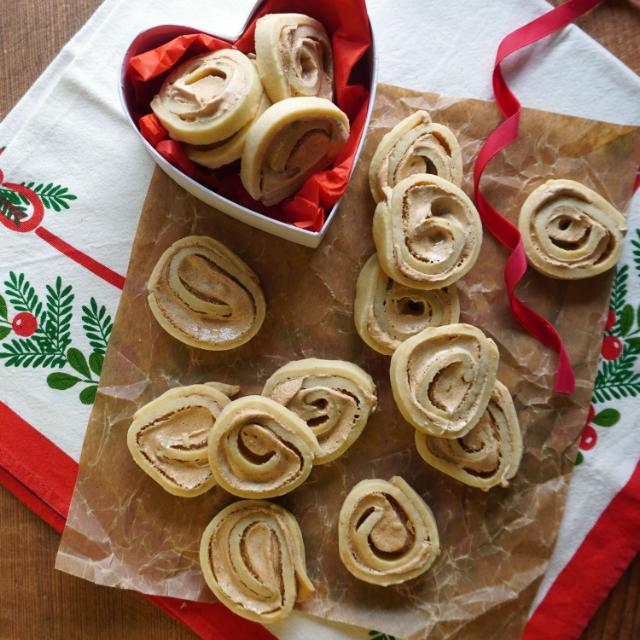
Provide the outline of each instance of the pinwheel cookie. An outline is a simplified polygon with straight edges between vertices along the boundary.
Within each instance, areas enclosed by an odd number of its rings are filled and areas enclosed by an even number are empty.
[[[496,344],[479,329],[470,325],[461,323],[434,328],[428,328],[403,342],[394,353],[391,360],[390,376],[393,395],[397,405],[404,418],[418,430],[433,437],[458,438],[468,433],[479,421],[484,413],[495,385],[499,356]]]
[[[439,177],[423,173],[413,175],[396,184],[387,200],[378,203],[373,220],[373,234],[381,268],[393,280],[408,287],[420,289],[439,289],[450,285],[466,274],[476,262],[482,239],[482,228],[477,210],[466,194],[457,186]]]
[[[443,125],[432,122],[428,112],[418,111],[400,122],[382,138],[371,161],[369,173],[370,188],[376,203],[386,198],[385,194],[403,179],[418,173],[434,174],[460,187],[462,183],[463,164],[460,146],[456,137],[450,129]]]
[[[458,322],[460,309],[457,291],[454,284],[442,289],[426,290],[414,289],[398,283],[387,276],[379,266],[377,255],[373,254],[365,263],[358,277],[354,305],[354,320],[357,332],[365,343],[378,352],[390,356],[403,341],[428,327],[450,324]]]
[[[376,389],[371,377],[359,367],[349,362],[310,358],[289,363],[276,371],[267,381],[262,394],[279,402],[302,418],[317,437],[321,452],[315,458],[314,464],[323,464],[334,460],[345,452],[358,438],[377,402]]]
[[[147,285],[149,306],[155,318],[165,331],[185,344],[207,350],[227,350],[244,344],[259,331],[265,316],[265,301],[257,276],[244,261],[222,244],[207,236],[190,236],[175,242],[163,253],[152,272]]]
[[[523,204],[519,219],[519,227],[529,262],[536,270],[550,277],[561,279],[581,279],[591,277],[613,268],[622,253],[624,235],[626,231],[624,216],[598,193],[577,182],[570,180],[549,180],[531,193]]]
[[[509,390],[500,382],[496,380],[487,408],[477,424],[466,435],[453,439],[436,438],[416,430],[415,439],[418,452],[428,464],[465,484],[487,491],[496,486],[508,486],[509,481],[517,472],[522,454],[522,439],[517,416]]]
[[[230,402],[229,396],[235,395],[239,388],[218,383],[209,383],[186,386],[171,389],[139,409],[135,414],[127,435],[127,445],[134,460],[139,467],[168,492],[178,496],[191,497],[200,495],[215,485],[208,461],[207,441],[209,433],[222,409]]]
[[[241,163],[241,177],[243,185],[251,196],[267,205],[277,204],[297,191],[311,174],[326,168],[336,156],[350,134],[348,117],[338,107],[328,100],[316,97],[287,98],[272,105],[251,126],[245,142]]]
[[[426,572],[439,554],[440,548],[437,526],[432,512],[419,495],[400,477],[394,477],[389,481],[377,479],[364,480],[355,485],[343,503],[339,518],[339,551],[341,560],[348,571],[358,579],[374,584],[384,586],[403,583]]]
[[[297,415],[274,400],[261,396],[247,396],[229,403],[219,416],[209,434],[208,449],[209,460],[215,481],[224,489],[234,495],[245,498],[268,498],[283,495],[298,487],[309,476],[315,457],[321,454],[317,439],[310,427]]]
[[[301,602],[314,592],[314,588],[306,573],[305,552],[301,531],[293,515],[281,507],[265,501],[243,500],[230,505],[218,513],[207,527],[202,537],[200,547],[200,562],[206,583],[221,602],[240,616],[262,623],[273,623],[288,617],[296,602]]]
[[[185,145],[186,152],[190,160],[204,166],[213,169],[229,164],[241,158],[244,146],[249,130],[255,119],[261,115],[271,104],[265,94],[263,94],[257,111],[255,117],[229,138],[207,145]]]
[[[235,49],[223,49],[217,51],[196,56],[179,65],[169,74],[158,93],[151,102],[152,110],[173,139],[196,145],[206,145],[229,139],[256,116],[263,93],[261,82],[254,64],[246,55]]]
[[[330,41],[322,24],[311,17],[301,14],[291,13],[287,14],[267,14],[256,22],[255,37],[256,62],[265,90],[273,102],[296,96],[315,96],[331,100],[333,95],[333,59]]]

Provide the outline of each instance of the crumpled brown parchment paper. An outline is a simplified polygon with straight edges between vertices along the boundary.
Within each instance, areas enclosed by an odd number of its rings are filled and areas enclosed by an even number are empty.
[[[78,480],[56,567],[100,584],[189,599],[211,599],[198,566],[198,548],[201,533],[215,512],[234,499],[219,488],[195,499],[174,498],[133,464],[126,446],[126,430],[136,409],[172,386],[214,380],[241,385],[242,394],[259,393],[269,374],[289,361],[305,357],[338,358],[357,363],[375,377],[380,403],[357,443],[336,462],[315,468],[304,486],[277,501],[298,517],[305,539],[309,572],[318,592],[301,607],[314,616],[377,629],[403,639],[519,638],[531,602],[552,551],[564,507],[567,486],[591,395],[611,285],[611,273],[581,282],[559,282],[531,273],[519,287],[524,299],[553,322],[566,341],[577,377],[577,392],[570,398],[552,394],[555,355],[520,330],[508,308],[501,275],[507,254],[486,231],[481,256],[471,273],[460,282],[462,320],[479,326],[498,343],[501,357],[499,377],[513,393],[524,436],[525,451],[520,471],[508,489],[497,488],[487,493],[465,486],[425,465],[414,449],[413,430],[398,414],[389,391],[389,358],[370,350],[355,333],[352,316],[355,281],[361,266],[374,249],[370,232],[374,206],[367,185],[368,162],[382,134],[417,107],[427,109],[436,121],[450,126],[460,139],[465,161],[465,190],[471,195],[472,162],[482,142],[500,119],[494,104],[422,94],[382,85],[379,89],[365,148],[339,212],[321,247],[313,251],[250,228],[194,199],[157,169],[150,187],[133,247],[130,265],[82,455]],[[146,302],[145,283],[158,257],[170,243],[188,234],[209,234],[235,250],[260,276],[268,306],[266,321],[256,338],[236,350],[217,353],[191,349],[168,336],[153,319]],[[564,177],[585,182],[624,211],[629,199],[640,152],[640,130],[524,109],[518,141],[490,165],[482,182],[488,199],[514,222],[526,195],[546,179]],[[337,550],[337,518],[347,490],[364,478],[401,474],[431,505],[440,531],[442,553],[429,573],[402,586],[383,588],[359,582],[342,567]]]

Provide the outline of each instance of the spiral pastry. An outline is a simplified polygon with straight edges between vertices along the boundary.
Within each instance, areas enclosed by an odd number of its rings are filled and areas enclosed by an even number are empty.
[[[292,514],[280,506],[265,501],[243,500],[229,505],[217,514],[205,529],[200,546],[200,562],[205,580],[217,599],[234,612],[242,617],[262,623],[273,623],[285,619],[291,612],[296,602],[301,602],[314,592],[314,588],[306,573],[305,550],[302,536],[298,523]]]
[[[377,203],[385,198],[385,192],[407,177],[420,173],[434,174],[460,187],[462,183],[463,167],[461,150],[457,138],[450,129],[443,125],[432,122],[428,113],[420,110],[401,121],[382,138],[371,161],[369,173],[370,189]]]
[[[320,448],[313,432],[300,417],[271,398],[260,396],[247,396],[229,403],[219,416],[210,432],[208,446],[209,460],[215,481],[224,489],[234,495],[245,498],[269,498],[286,494],[300,485],[309,476],[315,457],[320,454]]]
[[[436,521],[429,507],[403,478],[395,476],[389,481],[377,479],[363,480],[353,487],[343,503],[339,518],[339,552],[343,564],[354,577],[369,583],[384,586],[403,583],[422,574],[430,568],[440,551],[439,539]]]
[[[506,387],[500,382],[496,381],[488,405],[479,422],[464,436],[453,439],[435,438],[416,430],[415,441],[418,452],[425,461],[433,467],[465,484],[487,491],[496,486],[507,487],[510,479],[514,477],[518,469],[522,454],[522,439],[518,419],[511,395]]]
[[[479,421],[486,408],[495,385],[499,356],[495,343],[476,327],[461,323],[433,328],[428,328],[403,342],[392,355],[390,374],[393,395],[397,405],[404,418],[418,430],[432,436],[448,438],[459,438],[468,433]]]
[[[276,102],[291,97],[308,97],[315,96],[331,100],[333,96],[333,60],[331,44],[323,25],[314,19],[302,14],[267,14],[256,22],[255,39],[256,61],[259,73],[266,91],[272,101]]]
[[[310,175],[327,167],[347,140],[349,133],[349,122],[347,116],[329,100],[315,97],[285,99],[272,105],[252,125],[246,139],[241,162],[241,177],[243,185],[251,196],[269,206],[277,203],[296,192]]]
[[[196,145],[206,145],[228,139],[253,119],[258,110],[263,91],[259,76],[254,64],[246,55],[235,49],[224,49],[196,56],[181,64],[168,75],[159,92],[151,102],[151,108],[173,139]]]
[[[244,261],[217,240],[204,236],[189,236],[175,242],[162,255],[154,268],[147,284],[149,306],[155,318],[164,330],[178,340],[188,345],[207,350],[228,350],[244,344],[259,331],[265,316],[265,301],[257,276]]]
[[[197,496],[209,490],[215,483],[209,466],[207,445],[208,435],[222,409],[231,401],[228,396],[237,393],[238,387],[208,383],[187,386],[171,389],[139,409],[135,414],[127,435],[127,444],[133,459],[140,468],[168,492],[174,495],[185,497]]]
[[[397,283],[386,275],[379,266],[377,257],[374,253],[364,265],[357,280],[354,308],[354,320],[357,332],[366,344],[379,353],[391,355],[403,341],[428,327],[440,326],[458,322],[460,309],[457,291],[455,284],[442,289],[426,290],[413,289]]]
[[[207,145],[185,145],[187,156],[194,162],[203,166],[213,169],[232,163],[241,158],[244,146],[248,132],[255,119],[261,115],[270,105],[268,98],[263,93],[255,118],[251,120],[236,133],[229,138]]]
[[[437,176],[425,174],[415,174],[399,182],[392,190],[389,200],[378,203],[373,220],[373,233],[381,268],[392,279],[408,287],[420,289],[438,289],[451,285],[469,271],[477,259],[482,239],[482,228],[477,210],[465,193],[455,185]]]
[[[519,219],[519,227],[530,264],[541,273],[553,278],[573,280],[592,277],[612,268],[620,258],[626,229],[624,216],[598,193],[577,182],[569,180],[549,180],[531,193],[523,204]]]
[[[361,434],[371,412],[375,410],[377,402],[376,389],[371,376],[353,363],[311,358],[288,363],[276,371],[267,381],[262,393],[282,404],[302,418],[317,438],[321,451],[314,461],[315,465],[333,461],[345,452]]]

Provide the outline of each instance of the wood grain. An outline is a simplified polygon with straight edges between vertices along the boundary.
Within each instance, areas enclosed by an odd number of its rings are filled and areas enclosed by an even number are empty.
[[[177,640],[194,637],[184,627],[136,594],[100,587],[54,571],[53,564],[59,536],[3,488],[0,492],[0,640],[44,639],[53,640],[69,639],[132,640]],[[0,32],[2,47],[0,62],[0,118],[4,116],[29,87],[72,34],[79,29],[98,5],[99,0],[13,0],[10,11],[0,11]],[[640,636],[640,556],[629,567],[586,629],[581,640],[632,640]],[[640,73],[640,10],[634,6],[635,0],[611,0],[578,21],[580,26],[634,70]]]

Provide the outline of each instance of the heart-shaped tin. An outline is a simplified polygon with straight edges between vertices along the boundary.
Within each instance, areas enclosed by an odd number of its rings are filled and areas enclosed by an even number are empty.
[[[131,58],[166,44],[180,36],[203,33],[190,27],[171,25],[161,25],[146,30],[137,35],[125,53],[121,71],[120,94],[122,105],[130,124],[140,137],[147,150],[158,166],[177,183],[194,196],[213,207],[245,223],[269,233],[305,246],[316,247],[320,244],[338,210],[340,200],[325,209],[324,223],[318,231],[297,226],[293,223],[277,219],[224,196],[192,177],[170,162],[143,136],[138,125],[139,118],[134,88],[129,78]],[[360,130],[356,132],[359,137],[348,173],[350,177],[361,151],[371,115],[376,90],[376,65],[373,34],[369,33],[371,45],[358,62],[359,72],[364,77],[369,96],[364,121],[360,123]],[[295,0],[267,0],[257,3],[240,32],[236,34],[207,34],[232,46],[251,30],[256,19],[266,12],[300,12],[299,2]],[[333,0],[336,5],[350,4],[366,14],[364,3],[359,0]],[[330,34],[332,25],[326,25]]]

